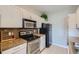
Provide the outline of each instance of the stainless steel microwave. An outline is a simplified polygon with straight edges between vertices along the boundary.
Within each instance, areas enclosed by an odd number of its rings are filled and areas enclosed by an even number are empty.
[[[31,20],[27,19],[23,19],[23,28],[36,28],[36,21]]]

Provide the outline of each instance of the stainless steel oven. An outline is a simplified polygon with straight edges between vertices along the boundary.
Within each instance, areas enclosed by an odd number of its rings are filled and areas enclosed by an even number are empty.
[[[28,54],[35,54],[40,53],[40,42],[39,38],[41,37],[37,36],[36,36],[32,34],[28,33],[24,31],[20,31],[19,33],[19,37],[25,39],[23,40],[27,40],[27,50]]]
[[[28,54],[36,54],[40,53],[40,43],[39,38],[30,42],[28,42]]]

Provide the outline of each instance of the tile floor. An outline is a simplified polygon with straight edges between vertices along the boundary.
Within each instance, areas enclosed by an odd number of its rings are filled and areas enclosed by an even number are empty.
[[[51,47],[45,49],[40,53],[43,54],[68,54],[67,48],[65,48],[53,45],[54,46],[49,46]]]

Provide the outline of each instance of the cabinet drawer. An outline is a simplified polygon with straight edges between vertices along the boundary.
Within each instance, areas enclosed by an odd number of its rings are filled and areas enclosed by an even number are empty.
[[[23,48],[13,53],[14,54],[26,54],[27,52],[26,53],[26,48]]]
[[[22,44],[11,49],[16,50],[21,49],[26,47],[26,43]]]

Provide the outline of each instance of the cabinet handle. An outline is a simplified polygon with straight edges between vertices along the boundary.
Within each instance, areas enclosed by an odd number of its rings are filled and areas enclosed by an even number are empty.
[[[77,29],[77,25],[76,23],[76,27]]]

